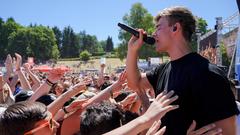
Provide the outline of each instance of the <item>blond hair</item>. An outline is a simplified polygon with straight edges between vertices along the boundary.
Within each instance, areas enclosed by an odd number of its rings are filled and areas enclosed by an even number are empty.
[[[196,27],[196,22],[195,18],[192,13],[191,11],[184,7],[178,6],[173,7],[167,8],[158,13],[158,14],[155,18],[155,23],[156,23],[161,19],[159,18],[165,17],[167,18],[169,25],[170,26],[171,26],[177,23],[181,23],[180,24],[182,28],[182,33],[185,39],[186,40],[190,42],[192,37],[192,35],[195,31]]]

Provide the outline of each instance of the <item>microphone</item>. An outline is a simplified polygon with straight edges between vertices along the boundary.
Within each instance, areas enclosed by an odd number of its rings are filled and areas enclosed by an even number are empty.
[[[124,24],[120,23],[118,23],[118,26],[124,30],[134,35],[134,36],[139,38],[139,32],[133,28],[130,27]],[[143,35],[143,41],[148,44],[153,45],[155,43],[155,39],[152,37],[148,35],[144,34]]]

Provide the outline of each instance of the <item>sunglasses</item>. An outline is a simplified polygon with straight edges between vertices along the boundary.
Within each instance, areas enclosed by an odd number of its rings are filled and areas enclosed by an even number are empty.
[[[42,121],[41,120],[41,124],[35,128],[25,133],[24,135],[31,135],[44,128],[48,126],[50,126],[48,127],[52,130],[54,126],[53,121],[52,114],[49,112],[50,115],[48,115],[47,119],[46,119]]]

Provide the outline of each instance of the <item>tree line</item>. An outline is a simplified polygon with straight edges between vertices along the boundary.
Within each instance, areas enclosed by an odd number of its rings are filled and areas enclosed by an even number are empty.
[[[107,52],[112,52],[114,48],[114,43],[113,45],[112,37],[108,36],[107,40],[98,41],[96,36],[87,34],[84,30],[77,33],[69,26],[65,27],[62,31],[55,25],[52,29],[48,26],[38,25],[34,25],[30,24],[29,26],[23,26],[16,22],[13,18],[9,18],[5,21],[0,17],[0,60],[4,60],[8,54],[12,54],[16,52],[20,54],[24,58],[30,57],[34,57],[36,60],[43,61],[51,59],[66,58],[74,58],[79,57],[80,53],[84,51],[88,52],[92,55],[101,55]]]
[[[5,21],[0,17],[0,59],[4,60],[8,52],[12,54],[16,52],[23,56],[24,58],[29,57],[33,57],[38,60],[45,60],[63,58],[74,58],[79,57],[81,52],[89,53],[94,56],[100,56],[105,54],[105,52],[116,52],[116,56],[121,59],[125,59],[127,52],[127,44],[131,36],[130,34],[122,30],[119,30],[119,35],[118,35],[120,42],[114,50],[114,45],[111,37],[109,35],[106,40],[98,41],[96,36],[87,34],[84,30],[77,33],[70,26],[64,27],[62,31],[56,26],[52,27],[40,25],[36,25],[23,26],[17,23],[13,18],[9,18]],[[145,9],[141,3],[136,3],[132,5],[129,13],[126,13],[122,18],[122,22],[132,27],[137,28],[143,28],[148,34],[152,34],[155,30],[155,26],[153,20],[154,17]],[[155,51],[155,47],[144,44],[139,53],[140,58],[146,59],[149,57],[157,57],[162,56],[167,54],[160,54]],[[203,36],[207,31],[207,24],[205,20],[197,16],[197,22],[198,30]],[[195,32],[193,38],[192,46],[193,50],[197,50],[197,37]]]

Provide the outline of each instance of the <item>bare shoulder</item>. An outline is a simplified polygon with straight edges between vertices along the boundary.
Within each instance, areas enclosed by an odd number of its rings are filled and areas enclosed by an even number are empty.
[[[237,121],[237,117],[238,116],[234,115],[232,116],[231,116],[225,119],[214,122],[215,123],[217,127],[221,128],[223,130],[223,134],[230,135],[236,135],[237,129],[237,123],[236,119]]]

